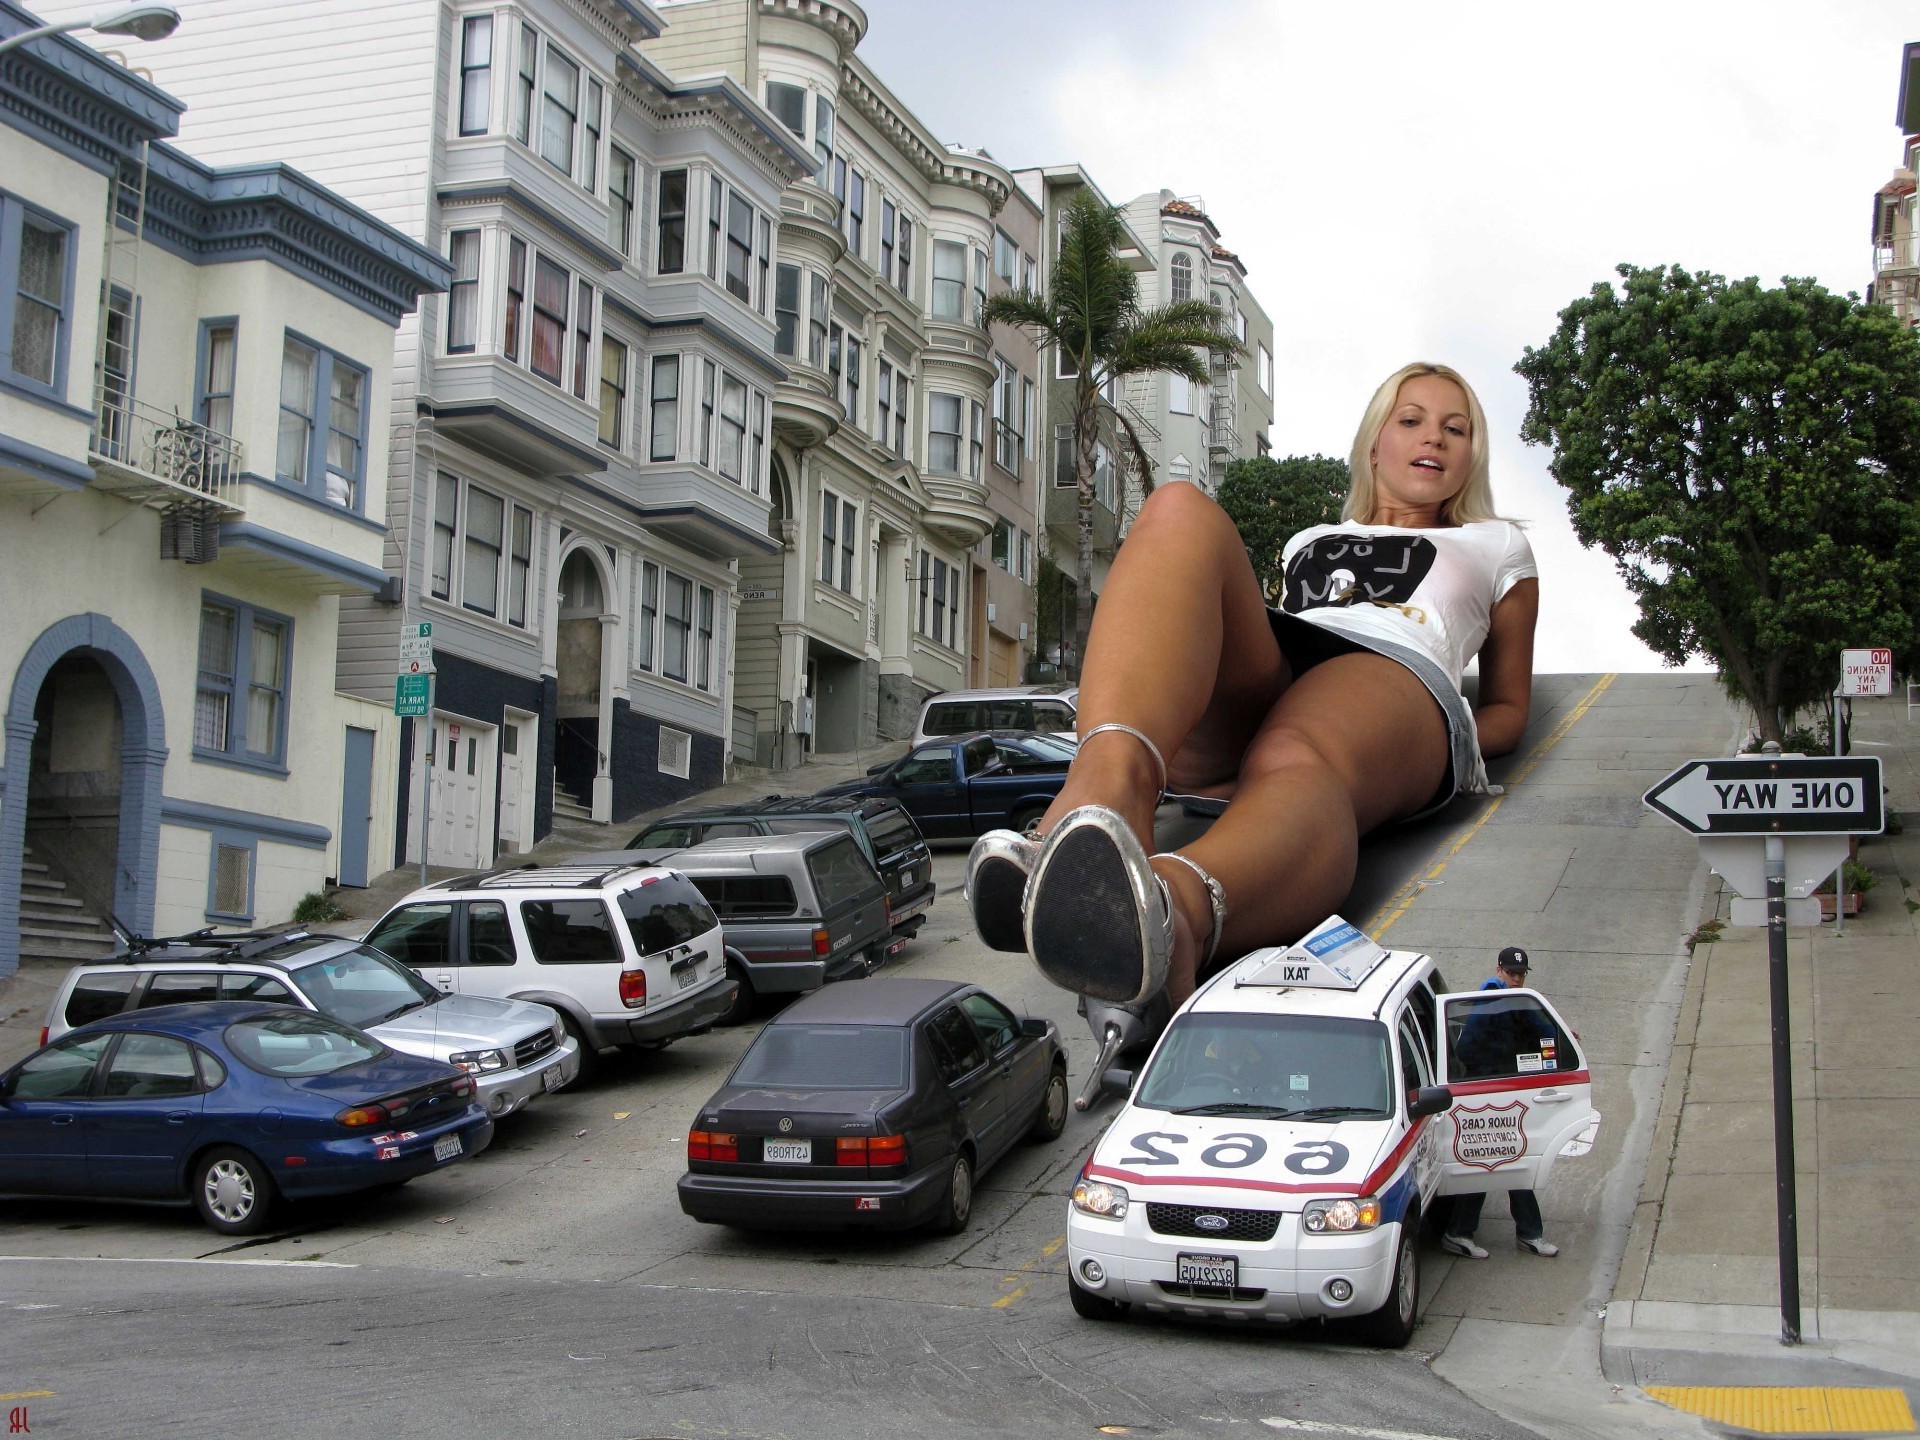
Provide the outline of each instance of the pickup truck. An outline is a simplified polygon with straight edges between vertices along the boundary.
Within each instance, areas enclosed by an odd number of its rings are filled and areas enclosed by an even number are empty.
[[[982,732],[926,741],[892,764],[874,767],[866,779],[826,788],[820,795],[849,794],[880,796],[895,800],[910,813],[928,839],[973,837],[995,828],[1020,830],[1043,813],[1065,783],[1071,750],[1049,736],[1028,737],[1048,744],[1023,743],[1020,737]]]

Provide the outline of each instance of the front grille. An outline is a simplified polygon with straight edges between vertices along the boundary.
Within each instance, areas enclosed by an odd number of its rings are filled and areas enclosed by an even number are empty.
[[[1235,1209],[1149,1202],[1147,1210],[1150,1229],[1159,1234],[1210,1239],[1262,1242],[1271,1240],[1277,1232],[1281,1215],[1279,1211]],[[1199,1215],[1218,1215],[1228,1222],[1225,1228],[1202,1228],[1194,1223]]]
[[[552,1031],[547,1029],[519,1041],[514,1048],[516,1068],[523,1068],[550,1053],[557,1047]]]
[[[1229,1300],[1239,1302],[1256,1302],[1264,1300],[1268,1292],[1265,1288],[1247,1287],[1234,1288],[1185,1284],[1163,1280],[1156,1283],[1161,1292],[1171,1297],[1198,1300]]]

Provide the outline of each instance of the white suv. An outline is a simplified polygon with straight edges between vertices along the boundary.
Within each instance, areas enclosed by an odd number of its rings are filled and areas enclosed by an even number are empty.
[[[988,730],[1019,730],[1075,736],[1077,721],[1077,686],[1029,685],[1008,688],[949,691],[934,695],[924,702],[910,745],[916,746],[930,739]]]
[[[1590,1108],[1590,1075],[1575,1035],[1544,998],[1525,988],[1449,993],[1429,956],[1388,952],[1336,915],[1293,947],[1257,950],[1207,982],[1177,1012],[1137,1079],[1109,1070],[1114,1085],[1132,1092],[1081,1171],[1067,1214],[1070,1300],[1086,1319],[1112,1319],[1132,1304],[1173,1313],[1281,1321],[1352,1316],[1375,1343],[1403,1347],[1414,1329],[1419,1301],[1418,1223],[1438,1196],[1541,1187],[1557,1157],[1587,1154],[1601,1118]]]
[[[557,1009],[567,1030],[580,1042],[583,1074],[601,1050],[611,1047],[656,1048],[711,1028],[733,1003],[737,982],[728,975],[720,922],[698,890],[681,873],[659,866],[625,863],[520,868],[481,876],[460,877],[417,890],[389,911],[369,932],[365,942],[403,963],[442,991],[538,1001]]]

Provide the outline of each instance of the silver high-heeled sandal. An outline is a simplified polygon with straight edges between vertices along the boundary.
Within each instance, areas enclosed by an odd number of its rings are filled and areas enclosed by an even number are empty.
[[[979,835],[970,851],[964,892],[978,935],[992,950],[1022,953],[1026,948],[1023,920],[1026,888],[1043,843],[1039,839],[1002,828]]]
[[[1135,727],[1118,722],[1107,722],[1092,727],[1078,737],[1078,744],[1082,746],[1093,737],[1104,732],[1115,732],[1130,735],[1139,741],[1147,750],[1155,763],[1158,773],[1158,783],[1157,794],[1165,794],[1167,786],[1167,766],[1161,752],[1149,736]]]
[[[1070,810],[1047,836],[1027,886],[1024,925],[1026,948],[1045,977],[1058,986],[1093,998],[1120,1004],[1137,1004],[1164,987],[1172,946],[1171,906],[1164,884],[1151,870],[1145,849],[1117,811],[1095,804]]]

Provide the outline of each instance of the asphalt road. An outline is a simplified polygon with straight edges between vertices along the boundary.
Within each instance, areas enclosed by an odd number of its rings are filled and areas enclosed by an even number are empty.
[[[672,1184],[683,1167],[685,1124],[751,1038],[751,1025],[614,1061],[591,1087],[544,1099],[502,1124],[490,1151],[390,1194],[292,1210],[285,1229],[238,1245],[213,1237],[190,1212],[46,1203],[0,1203],[0,1420],[21,1405],[35,1435],[146,1436],[174,1423],[207,1434],[470,1436],[535,1432],[598,1437],[848,1437],[1127,1434],[1192,1437],[1226,1432],[1493,1440],[1532,1434],[1467,1398],[1428,1368],[1469,1306],[1435,1307],[1407,1352],[1370,1351],[1331,1329],[1256,1331],[1135,1316],[1108,1326],[1078,1320],[1064,1295],[1064,1195],[1111,1108],[1073,1117],[1059,1142],[1022,1146],[983,1177],[970,1230],[951,1238],[751,1235],[700,1225],[680,1214]],[[1061,1024],[1076,1087],[1094,1052],[1069,996],[1044,984],[1023,957],[990,953],[972,936],[959,895],[964,849],[936,853],[940,900],[893,972],[978,981],[1020,1010]],[[1347,908],[1352,919],[1375,912],[1479,816],[1485,800],[1369,847],[1366,888]],[[1554,1272],[1569,1315],[1587,1303],[1588,1278],[1562,1264]],[[1454,1263],[1430,1244],[1424,1253],[1427,1293],[1440,1293]]]

